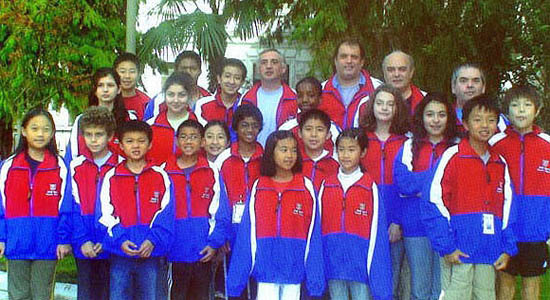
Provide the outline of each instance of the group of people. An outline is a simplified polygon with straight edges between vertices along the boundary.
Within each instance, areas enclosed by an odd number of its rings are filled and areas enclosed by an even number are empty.
[[[365,51],[357,40],[345,39],[336,47],[333,58],[335,74],[323,83],[313,77],[302,78],[293,89],[282,79],[287,69],[284,57],[277,49],[263,50],[258,57],[259,80],[245,94],[239,94],[248,73],[240,59],[224,58],[216,75],[218,86],[213,95],[196,84],[202,68],[199,55],[185,50],[175,60],[175,71],[167,78],[161,94],[151,99],[136,88],[141,65],[135,55],[126,52],[117,57],[112,68],[100,68],[93,76],[88,109],[76,118],[64,159],[58,156],[54,138],[55,128],[51,115],[41,107],[30,110],[22,120],[19,147],[0,165],[0,253],[8,260],[8,291],[10,299],[50,299],[56,261],[73,252],[78,270],[78,299],[210,299],[212,278],[218,273],[227,296],[245,299],[301,299],[318,296],[333,299],[404,299],[403,286],[410,286],[410,299],[513,299],[516,275],[522,276],[523,299],[538,299],[548,257],[547,242],[550,232],[550,137],[533,123],[542,106],[540,94],[531,86],[512,87],[503,97],[501,114],[496,98],[485,94],[485,74],[479,66],[470,63],[459,65],[452,74],[451,87],[456,100],[453,105],[442,92],[425,93],[413,84],[414,59],[403,51],[393,51],[383,59],[384,83],[364,71]],[[213,261],[223,258],[223,270],[213,269]]]

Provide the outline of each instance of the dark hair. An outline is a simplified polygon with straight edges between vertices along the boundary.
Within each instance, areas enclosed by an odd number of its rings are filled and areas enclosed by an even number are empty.
[[[448,147],[455,143],[455,139],[458,135],[457,125],[456,127],[457,120],[455,110],[444,94],[436,92],[428,93],[418,105],[415,109],[411,131],[413,135],[413,148],[412,146],[413,159],[416,159],[420,150],[421,140],[427,136],[427,132],[425,128],[423,118],[425,109],[428,104],[435,101],[444,105],[447,115],[447,121],[445,125],[445,129],[443,134]]]
[[[189,119],[180,124],[177,129],[176,132],[176,136],[179,136],[181,131],[184,128],[193,128],[198,130],[202,138],[204,135],[204,128],[197,120]]]
[[[81,135],[86,128],[93,127],[101,127],[105,129],[107,135],[112,135],[115,131],[115,124],[116,122],[111,112],[105,107],[95,106],[90,107],[84,112],[79,120],[79,128]]]
[[[252,117],[254,119],[259,123],[260,123],[260,131],[262,130],[263,126],[263,117],[261,112],[256,106],[249,104],[244,104],[240,106],[239,106],[234,113],[232,119],[232,127],[234,131],[238,131],[238,126],[241,121],[248,117]]]
[[[39,116],[43,116],[48,119],[52,128],[52,136],[49,142],[45,148],[53,155],[57,155],[57,147],[55,139],[55,134],[56,130],[54,121],[52,115],[48,111],[41,107],[36,107],[29,110],[24,116],[21,123],[21,130],[18,145],[14,152],[15,155],[19,154],[24,151],[28,150],[28,143],[27,138],[23,136],[22,131],[28,124],[32,118]]]
[[[308,120],[313,119],[320,120],[326,128],[328,133],[329,130],[330,132],[331,122],[330,117],[323,111],[322,111],[318,109],[312,109],[307,111],[302,114],[301,115],[299,119],[299,128],[301,131],[303,127]]]
[[[90,106],[95,106],[99,105],[99,101],[96,95],[96,93],[98,86],[99,80],[105,77],[110,76],[114,79],[116,84],[120,89],[121,80],[119,74],[112,68],[104,67],[97,70],[94,74],[92,78],[92,88],[89,94],[88,99],[89,99],[88,104]],[[127,120],[129,115],[124,105],[123,99],[120,93],[115,96],[112,112],[114,116],[116,125],[117,129]]]
[[[116,69],[120,63],[121,64],[123,62],[129,61],[135,64],[138,71],[139,73],[140,67],[140,62],[138,58],[135,54],[127,52],[121,53],[123,54],[118,55],[113,64],[113,68]]]
[[[357,140],[361,150],[362,151],[366,150],[368,146],[368,138],[364,131],[359,129],[360,128],[347,128],[342,131],[338,136],[336,142],[336,146],[337,148],[343,138],[350,138],[356,140]]]
[[[322,92],[322,86],[320,81],[314,77],[310,76],[302,79],[296,84],[296,92],[301,84],[305,84],[308,83],[312,85],[318,91],[318,95],[320,96]]]
[[[289,138],[294,140],[298,146],[297,141],[292,132],[288,130],[278,130],[271,133],[268,137],[266,143],[264,152],[262,158],[260,168],[260,174],[263,176],[267,176],[271,177],[276,175],[276,167],[274,159],[274,151],[278,142],[281,140]],[[297,148],[297,158],[292,170],[293,175],[302,171],[302,158],[299,150]]]
[[[170,86],[177,84],[177,85],[181,85],[190,96],[193,92],[195,87],[195,84],[193,80],[190,75],[184,72],[175,71],[167,78],[163,86],[162,91],[165,93]]]
[[[337,58],[339,51],[340,47],[343,45],[355,46],[359,47],[360,51],[360,59],[366,58],[365,57],[365,49],[359,40],[355,38],[345,38],[338,44],[333,53],[333,58],[332,56],[333,61]]]
[[[180,64],[182,60],[187,59],[191,59],[195,61],[199,67],[200,69],[202,64],[200,56],[196,52],[187,50],[182,52],[176,57],[175,62],[175,69],[177,70],[179,64]]]
[[[118,132],[118,135],[121,142],[123,141],[124,135],[130,132],[138,132],[145,133],[150,143],[152,142],[153,134],[153,132],[150,125],[147,123],[143,121],[137,120],[130,120],[123,123]]]
[[[377,122],[374,113],[374,106],[377,95],[381,92],[386,92],[393,95],[395,104],[395,113],[392,119],[389,131],[392,134],[396,134],[400,135],[404,134],[408,131],[409,123],[409,113],[405,103],[399,90],[388,85],[385,84],[378,87],[366,103],[366,107],[360,113],[360,126],[364,128],[366,131],[373,132],[376,130]]]
[[[478,107],[487,111],[492,112],[498,117],[500,113],[500,111],[497,105],[497,102],[495,98],[487,95],[488,94],[481,94],[467,101],[463,108],[463,113],[462,120],[464,124],[467,121],[471,112],[472,112],[474,108]]]
[[[511,102],[517,99],[521,98],[525,98],[534,103],[535,107],[535,110],[537,110],[544,106],[544,103],[540,95],[535,87],[531,85],[524,85],[520,86],[514,87],[506,91],[505,95],[503,99],[503,110],[509,113],[509,106]]]
[[[225,134],[228,141],[230,141],[231,137],[229,129],[226,123],[220,120],[210,120],[204,127],[204,131],[205,133],[210,127],[219,126],[223,129],[223,131]]]
[[[480,72],[480,76],[483,84],[485,84],[486,80],[484,71],[479,64],[470,62],[469,62],[458,65],[455,69],[454,68],[451,78],[451,85],[455,85],[458,78],[458,75],[461,70],[465,68],[472,68],[476,69]]]
[[[220,64],[218,72],[218,77],[222,75],[225,68],[229,66],[234,67],[235,67],[241,70],[243,81],[246,79],[247,74],[247,70],[245,65],[241,60],[234,58],[223,58]]]
[[[358,128],[347,128],[342,131],[338,136],[336,142],[336,152],[341,141],[345,138],[349,138],[357,141],[358,144],[361,152],[367,150],[368,146],[368,138],[364,131]],[[366,172],[366,170],[362,163],[359,163],[360,170],[363,172]]]

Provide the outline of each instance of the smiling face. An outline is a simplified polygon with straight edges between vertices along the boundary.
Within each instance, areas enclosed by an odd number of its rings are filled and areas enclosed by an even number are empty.
[[[277,52],[273,51],[269,51],[264,53],[260,56],[259,63],[259,70],[260,76],[262,81],[274,81],[281,80],[282,76],[286,71],[286,66],[281,56]]]
[[[413,68],[409,59],[405,54],[400,52],[396,52],[389,55],[386,59],[384,63],[383,70],[385,82],[391,86],[402,91],[410,86],[411,82],[414,72],[414,68]]]
[[[299,130],[299,134],[303,141],[306,149],[312,151],[317,151],[322,150],[326,141],[330,138],[329,130],[320,119],[311,118],[304,122],[303,127]]]
[[[138,71],[137,67],[134,62],[130,61],[124,61],[120,63],[116,66],[116,71],[119,75],[121,79],[121,89],[129,91],[135,89],[139,70]]]
[[[320,104],[321,92],[312,84],[308,82],[302,82],[297,88],[297,103],[299,108],[301,112],[305,112],[313,108],[316,108]]]
[[[147,153],[151,147],[151,142],[145,132],[137,131],[132,131],[124,133],[120,141],[120,146],[126,157],[130,161],[138,162],[144,160]]]
[[[168,110],[171,114],[178,115],[182,114],[186,112],[188,108],[188,93],[182,85],[178,84],[172,84],[166,89],[165,96],[165,102]]]
[[[207,128],[205,131],[203,142],[203,147],[207,153],[210,158],[215,158],[229,146],[229,140],[226,135],[225,131],[222,127],[218,125],[214,125]]]
[[[443,103],[436,101],[431,101],[425,106],[423,114],[423,121],[424,127],[427,133],[430,140],[440,140],[442,139],[447,125],[448,115],[446,107]]]
[[[337,55],[334,59],[334,63],[336,71],[338,78],[347,81],[357,79],[359,78],[361,70],[364,64],[364,58],[361,57],[360,47],[357,45],[352,45],[344,43],[339,47]]]
[[[200,150],[201,142],[202,138],[199,129],[190,126],[186,126],[181,128],[177,138],[178,146],[184,156],[194,156],[198,154]]]
[[[255,118],[251,117],[246,117],[239,122],[236,131],[238,138],[239,142],[244,142],[248,144],[252,144],[255,143],[261,127],[261,125]]]
[[[46,148],[53,136],[53,126],[50,121],[46,116],[38,115],[33,117],[27,122],[26,126],[22,128],[22,135],[26,138],[28,147],[30,149],[38,150],[42,150]]]
[[[495,112],[487,110],[479,106],[475,106],[469,115],[467,120],[463,124],[468,133],[469,138],[471,142],[480,143],[486,143],[494,134],[497,130],[498,116]]]
[[[395,114],[396,105],[394,96],[390,93],[384,91],[380,91],[376,96],[373,108],[374,115],[378,123],[379,122],[390,122]]]
[[[348,137],[344,137],[339,141],[337,149],[338,158],[342,172],[348,174],[356,170],[359,166],[362,157],[366,154],[366,150],[362,151],[361,150],[358,140]]]
[[[297,158],[297,144],[295,138],[286,138],[278,141],[274,149],[273,156],[274,154],[274,161],[276,168],[277,173],[285,173],[291,171],[296,162]]]
[[[235,66],[228,65],[224,67],[222,74],[217,76],[218,83],[220,86],[222,93],[232,96],[237,94],[237,93],[242,86],[244,82],[245,78],[244,79],[243,73],[241,69]]]
[[[95,94],[98,100],[98,106],[104,106],[112,104],[117,95],[121,92],[113,76],[109,74],[108,76],[103,77],[98,80],[96,89]]]

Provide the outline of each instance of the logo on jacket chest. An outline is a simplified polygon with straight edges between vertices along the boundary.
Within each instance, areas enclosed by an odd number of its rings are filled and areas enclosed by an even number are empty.
[[[358,215],[359,216],[368,216],[368,212],[366,208],[366,204],[364,203],[359,203],[359,207],[358,208],[354,210],[354,214]]]
[[[201,194],[201,198],[204,199],[211,199],[213,192],[211,188],[209,187],[205,187],[203,193]]]
[[[296,203],[296,205],[294,209],[293,210],[293,214],[298,215],[302,217],[304,216],[303,205],[300,203]]]
[[[504,183],[501,181],[500,180],[496,189],[496,192],[499,193],[503,193],[504,187]]]
[[[549,164],[550,166],[550,162],[549,160],[545,160],[543,159],[541,163],[542,164],[537,167],[537,172],[541,172],[545,173],[550,174],[550,169]]]
[[[159,191],[155,191],[154,190],[153,195],[150,200],[150,203],[158,203],[160,198],[160,193]]]
[[[59,194],[58,190],[57,189],[57,185],[56,183],[52,183],[50,184],[49,185],[49,190],[46,191],[46,196],[58,196]]]

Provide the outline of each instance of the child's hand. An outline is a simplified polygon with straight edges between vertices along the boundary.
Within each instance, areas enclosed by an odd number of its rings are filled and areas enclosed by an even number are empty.
[[[494,265],[495,269],[499,271],[504,270],[507,266],[508,263],[510,259],[510,256],[506,253],[502,253],[493,265]]]
[[[56,255],[57,253],[57,259],[60,260],[62,259],[72,251],[72,248],[70,244],[61,244],[57,246]]]
[[[97,255],[94,249],[94,244],[90,241],[88,241],[81,246],[81,251],[84,256],[90,258],[95,258]]]
[[[394,223],[391,223],[388,229],[389,239],[390,243],[393,243],[399,241],[401,238],[402,233],[399,225]]]
[[[149,258],[154,248],[154,245],[149,240],[145,240],[141,245],[138,251],[141,258]]]
[[[93,249],[97,256],[99,254],[103,251],[102,247],[102,244],[100,243],[96,243],[93,247]]]
[[[207,246],[201,250],[200,254],[203,255],[204,253],[204,255],[200,260],[200,262],[205,263],[210,261],[215,256],[216,252],[216,250],[209,246]]]
[[[460,257],[470,258],[468,257],[470,256],[466,254],[461,251],[462,250],[456,249],[455,251],[451,253],[444,256],[445,261],[450,264],[462,264]]]
[[[129,256],[134,256],[139,254],[139,252],[136,248],[138,247],[134,243],[128,240],[127,240],[122,243],[121,248],[122,251]]]
[[[5,242],[0,242],[0,258],[4,256],[5,248]]]

